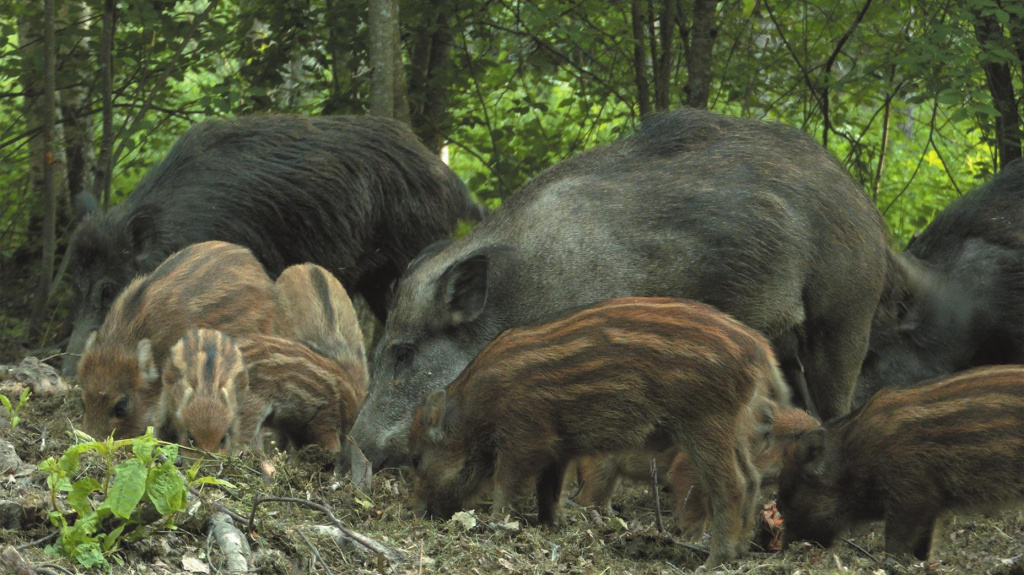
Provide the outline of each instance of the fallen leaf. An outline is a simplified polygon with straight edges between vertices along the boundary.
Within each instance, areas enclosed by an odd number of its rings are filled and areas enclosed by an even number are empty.
[[[459,511],[454,514],[449,521],[461,524],[465,530],[469,530],[476,526],[477,521],[475,517],[475,512],[471,511],[467,512],[463,511]]]
[[[208,565],[202,561],[192,556],[186,555],[182,557],[182,568],[187,572],[208,574],[210,573],[210,569]]]

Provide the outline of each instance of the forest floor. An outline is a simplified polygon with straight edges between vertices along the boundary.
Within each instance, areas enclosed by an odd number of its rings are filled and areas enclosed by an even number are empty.
[[[217,503],[248,519],[255,496],[294,497],[324,504],[345,526],[396,551],[402,557],[391,562],[348,541],[338,541],[317,527],[331,524],[325,514],[290,503],[261,503],[251,529],[239,522],[251,549],[250,573],[529,573],[644,574],[690,572],[700,567],[705,557],[689,549],[672,528],[670,493],[660,499],[667,532],[657,530],[649,488],[631,485],[615,499],[618,516],[592,509],[567,507],[564,524],[556,528],[532,526],[535,510],[528,508],[524,516],[492,517],[485,506],[448,523],[415,518],[410,505],[411,482],[396,472],[378,473],[365,491],[348,479],[336,477],[329,469],[331,457],[314,447],[290,455],[278,454],[272,481],[263,480],[259,460],[243,457],[204,462],[203,473],[226,479],[233,487],[227,490],[206,486],[173,530],[158,531],[141,541],[123,543],[112,562],[114,573],[224,573],[224,555],[207,535],[208,521]],[[781,553],[752,555],[714,572],[771,574],[824,573],[903,573],[1024,575],[1024,508],[987,516],[973,515],[954,518],[942,533],[932,563],[883,568],[876,560],[882,556],[883,540],[881,523],[856,532],[827,550],[801,543]],[[0,551],[9,545],[22,546],[21,557],[39,573],[86,572],[71,560],[46,554],[42,543],[31,543],[56,531],[46,519],[51,504],[44,474],[30,467],[51,456],[59,456],[72,442],[70,430],[82,417],[72,395],[32,397],[20,412],[21,422],[13,431],[0,407],[0,451],[7,442],[26,465],[18,471],[0,469],[0,509],[20,505],[21,529],[0,531]],[[82,470],[95,474],[96,462],[84,456]]]

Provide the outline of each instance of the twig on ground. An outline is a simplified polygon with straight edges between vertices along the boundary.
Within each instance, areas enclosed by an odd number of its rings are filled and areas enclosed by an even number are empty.
[[[678,544],[684,548],[702,555],[705,556],[710,556],[710,552],[708,549],[701,546],[691,544],[682,542]]]
[[[296,531],[300,537],[309,547],[314,557],[322,566],[329,575],[333,575],[333,573],[326,562],[321,556],[318,550],[308,539],[301,531],[300,529],[296,529]]]
[[[223,513],[215,513],[210,517],[209,528],[217,545],[222,551],[225,558],[226,570],[230,572],[247,572],[251,559],[251,551],[245,538],[242,534],[234,525],[230,517]]]
[[[273,502],[294,503],[324,513],[333,524],[337,528],[349,539],[393,563],[401,561],[404,557],[404,553],[389,547],[378,542],[347,527],[336,518],[331,510],[325,506],[308,500],[286,497],[256,497],[253,502],[247,526],[247,531],[252,533],[254,526],[255,513],[259,505],[266,502]]]
[[[41,544],[48,543],[56,539],[59,535],[60,531],[55,531],[43,537],[38,539],[21,545],[16,548],[19,551],[27,549]]]
[[[48,564],[41,564],[36,566],[35,569],[37,573],[41,573],[41,570],[45,569],[54,572],[59,572],[68,575],[75,575],[73,571],[59,565],[46,563]]]
[[[658,533],[664,532],[664,527],[661,515],[660,498],[660,490],[658,480],[657,460],[653,456],[651,459],[651,487],[654,501],[655,523]]]
[[[231,519],[244,525],[247,521],[247,518],[232,511],[225,506],[216,502],[208,501],[202,497],[201,493],[195,487],[190,487],[189,492],[198,498],[205,504],[211,505],[216,511],[227,514]]]
[[[879,559],[878,559],[870,553],[858,545],[847,539],[840,537],[839,539],[857,550],[866,556],[871,559],[876,563],[879,563]]]

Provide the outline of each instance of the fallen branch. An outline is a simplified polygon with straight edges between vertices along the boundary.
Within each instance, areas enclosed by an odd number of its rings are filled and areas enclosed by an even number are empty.
[[[339,529],[345,537],[357,543],[363,547],[385,558],[392,564],[399,562],[404,559],[404,553],[384,545],[347,527],[336,518],[330,509],[323,505],[303,499],[286,497],[256,497],[253,502],[246,531],[252,532],[254,528],[255,513],[259,505],[266,502],[275,502],[292,503],[324,513],[335,527]]]
[[[219,512],[212,515],[209,522],[209,530],[218,546],[224,554],[226,571],[243,573],[248,571],[251,558],[251,551],[245,538],[242,534],[234,525],[230,516]]]
[[[23,550],[42,544],[50,543],[51,541],[56,540],[60,533],[59,531],[55,531],[43,537],[18,546],[17,549],[19,551]]]
[[[0,556],[0,572],[15,575],[34,575],[35,571],[33,567],[27,563],[14,547],[9,545],[5,548]]]

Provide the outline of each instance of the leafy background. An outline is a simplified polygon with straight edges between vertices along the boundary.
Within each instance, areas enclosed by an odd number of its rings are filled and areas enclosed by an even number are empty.
[[[954,198],[986,179],[1009,159],[997,144],[997,123],[1009,117],[999,111],[989,70],[1004,70],[1010,81],[1009,102],[1019,125],[1024,91],[1024,4],[1014,0],[721,0],[544,1],[538,0],[401,0],[399,15],[403,70],[413,127],[427,144],[442,153],[479,199],[495,205],[542,169],[571,155],[623,135],[649,110],[693,104],[691,85],[701,54],[699,38],[711,38],[706,106],[715,112],[786,122],[809,133],[839,158],[883,211],[898,248]],[[367,3],[336,0],[69,0],[56,3],[57,134],[47,153],[57,168],[56,279],[75,216],[71,197],[82,191],[104,195],[96,184],[103,91],[98,70],[104,6],[116,12],[112,57],[113,152],[115,157],[109,203],[118,203],[190,125],[206,118],[283,111],[311,114],[366,114],[371,106]],[[29,333],[30,298],[40,269],[43,200],[31,155],[40,156],[39,121],[43,104],[42,1],[0,0],[0,340],[0,358],[59,341],[66,332],[67,287],[53,289],[45,322]]]

